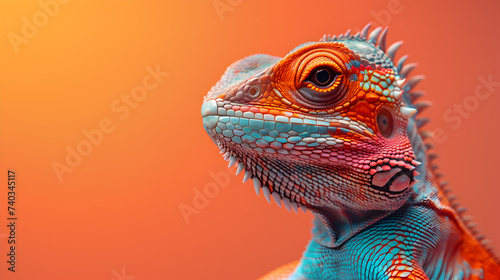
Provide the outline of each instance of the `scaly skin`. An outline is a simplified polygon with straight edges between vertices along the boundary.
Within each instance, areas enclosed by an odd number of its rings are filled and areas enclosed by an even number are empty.
[[[207,132],[231,165],[238,163],[238,173],[245,169],[244,181],[252,178],[257,195],[261,192],[269,202],[272,196],[278,205],[283,204],[289,210],[308,209],[315,214],[313,237],[301,260],[278,269],[261,279],[500,279],[500,266],[489,250],[482,245],[481,239],[463,218],[461,209],[455,210],[455,202],[445,196],[444,182],[440,182],[430,162],[436,157],[428,151],[433,147],[423,142],[430,134],[419,129],[429,120],[415,116],[417,109],[427,108],[428,102],[414,103],[423,93],[412,90],[422,78],[418,76],[406,81],[406,77],[413,68],[413,64],[404,65],[405,56],[396,64],[392,61],[402,42],[397,42],[386,50],[385,43],[387,29],[376,28],[368,37],[369,24],[361,32],[353,36],[348,33],[335,37],[324,37],[318,42],[306,43],[296,48],[283,58],[261,55],[250,56],[231,65],[221,79],[206,96],[202,108],[203,123]]]

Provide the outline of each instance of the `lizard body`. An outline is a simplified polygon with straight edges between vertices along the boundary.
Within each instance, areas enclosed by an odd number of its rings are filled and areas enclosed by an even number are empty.
[[[220,149],[230,166],[238,164],[238,173],[245,170],[244,181],[252,179],[257,194],[262,193],[268,201],[274,199],[279,206],[284,205],[288,210],[309,209],[315,215],[313,236],[301,260],[278,269],[261,279],[500,279],[500,265],[475,231],[463,217],[462,209],[456,209],[453,199],[447,197],[445,184],[432,167],[432,146],[424,141],[430,134],[421,129],[429,120],[418,116],[418,112],[429,106],[426,102],[416,102],[424,93],[413,90],[422,77],[418,76],[405,80],[416,64],[405,64],[406,55],[394,64],[395,54],[403,42],[397,42],[386,49],[387,29],[376,28],[368,35],[370,24],[356,35],[325,36],[319,41],[300,45],[283,58],[264,55],[250,56],[231,65],[221,79],[208,93],[202,106],[203,123],[207,132]]]

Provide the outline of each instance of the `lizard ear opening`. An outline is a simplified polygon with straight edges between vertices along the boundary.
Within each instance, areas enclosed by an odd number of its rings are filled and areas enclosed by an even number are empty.
[[[386,139],[392,138],[394,130],[394,122],[393,117],[390,111],[386,107],[382,107],[379,111],[377,115],[377,126],[380,133],[383,137],[388,138]]]

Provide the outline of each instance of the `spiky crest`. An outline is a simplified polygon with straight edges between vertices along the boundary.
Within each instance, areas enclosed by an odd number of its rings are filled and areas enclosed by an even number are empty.
[[[478,230],[475,223],[471,221],[471,217],[465,214],[466,208],[460,206],[455,195],[450,194],[450,189],[447,181],[442,180],[442,175],[437,171],[438,165],[434,163],[438,157],[437,153],[431,152],[434,148],[433,142],[428,141],[434,137],[432,132],[426,130],[422,130],[422,127],[429,123],[430,119],[420,116],[423,111],[433,105],[430,101],[416,101],[426,94],[425,92],[414,90],[415,88],[425,77],[420,74],[409,79],[400,87],[403,91],[406,103],[416,110],[415,123],[418,133],[411,135],[414,131],[409,131],[410,139],[418,137],[417,141],[422,143],[423,153],[429,164],[430,171],[436,179],[438,188],[449,202],[451,207],[456,211],[457,215],[483,247],[495,258],[499,261],[500,259],[489,245],[489,241]],[[362,40],[373,45],[385,53],[392,62],[396,69],[400,78],[407,78],[413,70],[417,67],[417,63],[409,63],[405,65],[408,55],[403,55],[396,64],[394,64],[396,53],[402,45],[404,41],[398,41],[386,48],[386,41],[388,28],[377,27],[370,34],[371,23],[368,23],[360,32],[350,36],[350,28],[346,33],[337,36],[325,35],[319,41],[330,42],[336,41],[340,38],[345,38],[358,40]],[[402,109],[411,117],[414,114],[409,109]]]

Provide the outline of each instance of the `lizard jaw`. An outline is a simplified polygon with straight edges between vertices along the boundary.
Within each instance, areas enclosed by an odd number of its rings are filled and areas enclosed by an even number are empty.
[[[306,213],[306,206],[299,202],[293,201],[289,198],[285,196],[281,196],[278,192],[269,190],[271,189],[263,184],[257,176],[253,174],[251,168],[246,167],[243,161],[234,151],[229,148],[224,146],[224,142],[216,141],[216,143],[220,150],[223,155],[224,160],[228,161],[229,163],[228,167],[233,167],[231,166],[237,165],[236,176],[244,170],[245,170],[244,174],[243,183],[251,179],[256,193],[258,197],[261,189],[266,200],[271,204],[271,196],[280,209],[283,204],[290,213],[292,210],[297,214],[299,209]]]

